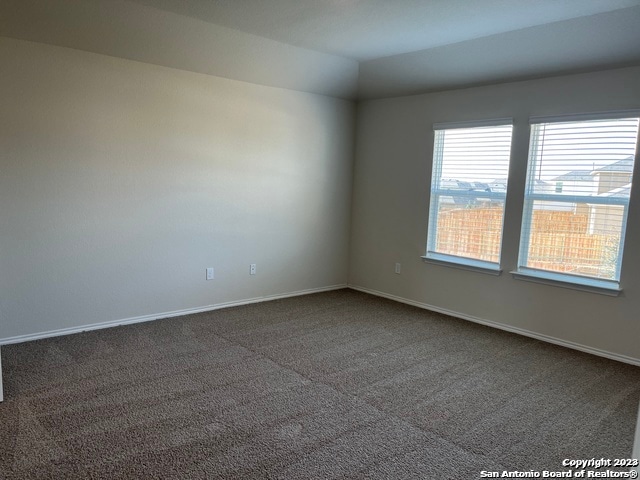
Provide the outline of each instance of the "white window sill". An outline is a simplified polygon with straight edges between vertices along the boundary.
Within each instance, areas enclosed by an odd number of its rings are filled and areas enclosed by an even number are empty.
[[[423,261],[427,263],[443,266],[492,275],[500,275],[502,271],[499,265],[495,263],[455,256],[430,252],[426,256],[422,256]]]
[[[515,279],[565,288],[611,296],[619,296],[622,291],[618,282],[584,277],[532,269],[521,268],[520,270],[510,272]]]

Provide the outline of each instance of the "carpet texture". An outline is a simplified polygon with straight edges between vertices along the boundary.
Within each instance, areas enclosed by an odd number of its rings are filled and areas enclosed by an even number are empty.
[[[349,290],[340,290],[2,347],[6,400],[0,407],[0,479],[137,478],[196,479],[321,479],[479,479],[481,470],[561,470],[562,458],[628,458],[631,453],[640,388],[640,368],[630,366]]]

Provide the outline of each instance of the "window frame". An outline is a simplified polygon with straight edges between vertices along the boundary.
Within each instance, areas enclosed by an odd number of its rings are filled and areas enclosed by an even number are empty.
[[[476,128],[510,126],[509,162],[508,171],[511,163],[513,144],[513,118],[508,117],[483,120],[442,123],[434,123],[432,128],[434,133],[434,138],[431,174],[431,179],[428,216],[426,250],[425,255],[420,258],[427,263],[494,275],[501,275],[501,262],[505,215],[509,176],[507,170],[507,185],[504,192],[483,192],[481,196],[476,192],[456,191],[456,197],[476,198],[480,196],[491,199],[497,199],[503,201],[500,242],[498,257],[498,261],[494,262],[467,257],[443,253],[436,251],[439,197],[444,196],[451,196],[451,190],[434,187],[434,182],[442,176],[442,167],[444,148],[444,134],[440,137],[436,132],[457,129],[467,129]]]
[[[622,111],[570,115],[548,116],[530,116],[530,135],[526,169],[526,175],[521,222],[521,229],[518,253],[517,269],[511,272],[514,278],[529,281],[602,294],[616,296],[623,292],[620,283],[630,201],[630,197],[599,197],[591,195],[561,195],[545,193],[534,193],[535,176],[531,174],[537,163],[532,164],[532,160],[537,158],[539,130],[533,126],[544,124],[623,119],[628,118],[640,118],[640,110],[626,110]],[[560,203],[585,203],[595,205],[615,205],[623,207],[623,212],[614,279],[599,278],[594,276],[575,274],[535,268],[527,266],[530,243],[530,229],[533,217],[534,201],[550,201]],[[636,145],[633,168],[631,176],[633,191],[633,179],[636,175],[636,162],[640,141],[640,128],[636,136]]]

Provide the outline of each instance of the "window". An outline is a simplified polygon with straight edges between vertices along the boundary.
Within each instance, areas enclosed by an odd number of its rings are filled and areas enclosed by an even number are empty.
[[[618,289],[638,130],[639,116],[627,113],[598,118],[588,117],[569,117],[550,119],[532,119],[531,134],[525,193],[518,272],[541,276],[546,279],[605,288]]]
[[[484,122],[434,125],[435,136],[427,246],[426,259],[438,262],[446,262],[482,270],[499,272],[500,254],[511,145],[512,125],[511,118]]]

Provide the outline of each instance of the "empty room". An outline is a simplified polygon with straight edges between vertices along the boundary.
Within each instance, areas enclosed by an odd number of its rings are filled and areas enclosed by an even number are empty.
[[[640,453],[640,191],[640,168],[636,168],[640,111],[640,0],[0,0],[0,479],[360,479],[637,478]]]

